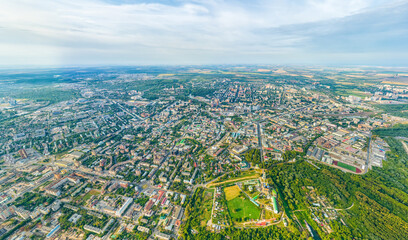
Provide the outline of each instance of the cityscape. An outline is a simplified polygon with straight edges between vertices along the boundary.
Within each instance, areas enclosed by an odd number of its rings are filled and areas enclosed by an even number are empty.
[[[395,233],[393,229],[371,232],[371,221],[387,221],[383,217],[364,212],[367,207],[377,207],[386,214],[389,204],[400,210],[387,213],[394,222],[386,224],[402,224],[399,235],[406,236],[405,176],[405,170],[390,164],[395,161],[403,165],[408,153],[406,132],[408,87],[402,81],[407,78],[408,72],[378,69],[299,68],[272,66],[241,66],[221,67],[133,67],[102,69],[52,69],[40,72],[30,71],[25,72],[3,71],[2,76],[11,80],[3,85],[1,104],[1,186],[0,239],[204,239],[213,236],[221,239],[229,235],[241,239],[244,230],[279,238],[336,239],[340,237],[373,238]],[[28,84],[18,78],[36,79],[39,75],[48,81]],[[362,214],[368,214],[364,223],[355,218]],[[384,197],[378,202],[375,194],[380,194]],[[360,224],[368,224],[365,230]]]
[[[0,2],[0,240],[408,240],[408,0],[251,0],[9,0]]]

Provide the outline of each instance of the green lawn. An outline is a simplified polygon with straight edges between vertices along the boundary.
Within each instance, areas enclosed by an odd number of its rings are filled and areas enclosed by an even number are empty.
[[[97,190],[93,189],[91,190],[83,197],[83,201],[86,201],[91,198],[91,196],[95,195],[99,195],[101,193]]]
[[[339,163],[338,161],[337,166],[347,169],[351,171],[356,172],[356,168],[347,164],[340,162]]]
[[[261,211],[260,210],[255,204],[251,202],[248,198],[241,196],[242,197],[237,197],[227,202],[228,208],[232,219],[236,222],[243,222],[255,219],[259,219]]]
[[[336,93],[339,95],[348,96],[350,95],[358,97],[364,98],[368,96],[367,94],[359,90],[353,89],[341,89],[336,91]]]

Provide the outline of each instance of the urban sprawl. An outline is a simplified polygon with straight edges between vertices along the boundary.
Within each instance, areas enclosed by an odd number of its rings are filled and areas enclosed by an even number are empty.
[[[237,229],[263,228],[274,225],[280,228],[298,228],[305,238],[334,232],[332,220],[347,227],[343,214],[348,208],[339,209],[312,183],[302,186],[307,203],[303,209],[295,210],[285,202],[289,195],[270,174],[269,170],[280,166],[294,166],[302,161],[321,174],[330,169],[336,169],[344,174],[362,176],[384,166],[391,146],[373,131],[406,123],[408,119],[385,109],[380,106],[405,104],[408,97],[408,86],[392,82],[401,77],[394,74],[370,75],[376,81],[353,91],[358,72],[346,75],[332,69],[326,81],[316,75],[322,71],[271,67],[215,69],[205,67],[158,72],[151,70],[132,72],[127,69],[108,72],[78,71],[74,73],[50,73],[53,82],[46,86],[23,86],[30,94],[12,95],[20,89],[7,90],[9,94],[0,99],[0,160],[0,238],[7,239],[176,239],[185,238],[185,234],[198,237],[201,231],[219,233],[233,227]],[[404,148],[408,152],[407,139],[400,138]],[[301,211],[308,211],[308,218],[300,219]],[[42,91],[48,91],[46,97],[34,95]]]

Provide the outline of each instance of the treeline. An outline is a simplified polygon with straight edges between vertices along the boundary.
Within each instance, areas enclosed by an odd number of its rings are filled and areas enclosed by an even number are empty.
[[[374,106],[382,110],[386,113],[396,116],[401,117],[408,117],[408,111],[407,113],[408,108],[408,104],[378,104]]]
[[[10,236],[16,232],[14,231],[16,231],[24,226],[31,221],[31,219],[27,219],[22,221],[21,222],[9,231],[6,233],[0,236],[0,240],[10,239],[9,238]]]
[[[372,133],[381,137],[407,137],[408,139],[408,125],[406,124],[398,124],[390,128],[381,128],[373,130]]]
[[[279,239],[283,239],[287,240],[296,239],[305,239],[305,235],[301,235],[300,231],[291,232],[285,228],[281,228],[274,226],[263,228],[256,228],[240,229],[232,227],[231,228],[227,228],[218,233],[215,233],[205,230],[205,228],[200,228],[199,231],[193,234],[192,233],[185,235],[183,235],[183,239],[188,240],[198,240],[196,239],[205,240],[246,240]]]
[[[81,95],[77,92],[73,90],[62,90],[58,88],[51,87],[47,87],[45,88],[36,88],[29,90],[19,91],[11,95],[11,97],[15,98],[19,98],[28,99],[36,101],[49,101],[52,105],[52,103],[56,103],[61,101],[65,101],[69,100],[74,99],[80,96]]]
[[[287,162],[288,161],[295,159],[299,154],[299,152],[292,150],[290,151],[285,151],[282,155],[282,159]]]
[[[200,226],[200,220],[201,216],[203,213],[200,209],[203,199],[204,199],[205,189],[200,187],[201,188],[197,188],[193,195],[188,201],[188,203],[185,209],[185,214],[186,220],[182,227],[182,236],[186,239],[190,239],[187,237],[191,236],[193,229],[196,231]],[[206,229],[201,229],[200,232],[205,230]]]
[[[197,96],[206,97],[208,95],[212,95],[215,90],[216,89],[208,88],[193,88],[189,89],[189,94],[194,95],[192,96]]]

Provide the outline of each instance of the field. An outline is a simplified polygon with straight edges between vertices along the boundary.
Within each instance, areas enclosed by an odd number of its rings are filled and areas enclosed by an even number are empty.
[[[370,96],[371,95],[364,92],[358,90],[352,89],[341,89],[336,91],[336,93],[339,95],[348,96],[350,95],[358,97],[364,98],[368,96]]]
[[[396,85],[408,85],[408,83],[401,82],[389,81],[384,81],[381,83],[385,84]]]
[[[246,197],[242,196],[243,197],[237,197],[227,202],[228,208],[232,219],[236,222],[242,222],[249,221],[255,219],[259,219],[261,211],[259,208]]]
[[[351,171],[356,172],[356,168],[347,164],[340,162],[338,162],[334,161],[333,164],[343,168]]]
[[[83,197],[83,201],[86,201],[91,198],[92,195],[98,195],[101,193],[97,190],[93,189],[91,190]]]
[[[235,185],[233,186],[224,188],[225,196],[226,196],[226,200],[229,201],[239,196],[239,195],[241,191],[237,185]]]

